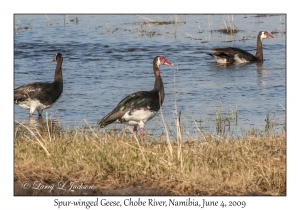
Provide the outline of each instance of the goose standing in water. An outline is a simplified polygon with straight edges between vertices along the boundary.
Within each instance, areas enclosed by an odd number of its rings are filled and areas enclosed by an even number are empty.
[[[141,127],[140,128],[140,132],[141,140],[144,140],[144,127],[147,121],[153,118],[159,110],[164,100],[164,87],[159,68],[161,64],[162,65],[173,66],[167,59],[162,56],[156,56],[153,61],[153,68],[155,79],[154,88],[150,91],[141,91],[133,93],[124,98],[117,106],[98,123],[100,127],[105,127],[112,123],[124,123],[135,126],[133,130],[135,136],[137,133],[137,126]]]
[[[51,83],[47,82],[38,82],[26,84],[22,86],[15,89],[14,92],[14,103],[20,106],[25,109],[30,110],[29,118],[32,118],[32,114],[37,110],[40,117],[42,114],[43,110],[51,107],[58,101],[61,96],[63,89],[63,83],[62,68],[63,58],[61,53],[57,53],[52,61],[57,61],[54,78],[54,82]]]

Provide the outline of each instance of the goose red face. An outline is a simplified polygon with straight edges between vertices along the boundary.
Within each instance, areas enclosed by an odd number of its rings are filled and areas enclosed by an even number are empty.
[[[160,65],[165,65],[172,66],[174,65],[167,60],[167,59],[162,56],[160,56]]]
[[[262,39],[263,38],[275,39],[275,37],[274,37],[266,31],[264,31],[262,35]]]

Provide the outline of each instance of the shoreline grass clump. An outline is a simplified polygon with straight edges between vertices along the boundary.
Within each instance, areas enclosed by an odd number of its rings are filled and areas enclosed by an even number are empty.
[[[247,138],[231,139],[219,138],[208,133],[202,134],[205,138],[197,139],[181,139],[180,115],[176,115],[178,120],[176,124],[178,137],[176,142],[169,142],[164,136],[143,143],[124,130],[114,133],[101,132],[93,129],[88,125],[84,128],[70,128],[63,131],[57,129],[53,132],[47,127],[37,129],[33,132],[32,128],[21,126],[25,129],[29,129],[29,132],[15,132],[14,139],[14,173],[15,187],[28,180],[32,182],[37,181],[46,185],[56,185],[62,181],[81,183],[92,186],[94,190],[113,192],[118,189],[133,189],[125,195],[143,195],[142,188],[153,189],[159,192],[165,192],[165,195],[234,195],[286,195],[286,137],[284,132],[277,134],[265,136],[254,136],[248,135]],[[34,190],[35,195],[39,195],[42,190]],[[50,190],[45,193],[51,195]],[[15,190],[15,196],[19,191]]]
[[[281,15],[280,17],[279,25],[275,30],[271,31],[271,34],[282,34],[280,35],[285,34],[286,34],[286,32],[282,26],[285,24],[281,21]]]
[[[185,22],[181,22],[180,17],[179,19],[178,15],[172,15],[168,16],[172,19],[168,21],[164,20],[158,20],[154,19],[139,15],[137,15],[138,17],[143,19],[150,23],[160,25],[176,24],[182,23],[186,23]]]
[[[222,109],[222,105],[220,97],[219,99],[219,103],[218,107],[216,111],[216,130],[218,134],[223,134],[223,136],[226,132],[225,133],[225,128],[228,127],[230,131],[230,126],[232,123],[236,125],[237,123],[238,116],[238,112],[237,107],[234,111],[230,106],[228,113],[224,113]]]
[[[178,25],[183,23],[184,24],[187,22],[182,22],[178,16],[179,15],[171,15],[168,17],[172,20],[164,20],[160,19],[160,20],[147,17],[139,15],[136,15],[140,18],[146,20],[142,23],[137,23],[139,24],[141,28],[140,35],[142,36],[146,35],[150,37],[151,38],[155,35],[163,35],[163,33],[159,31],[154,30],[153,26],[156,25],[174,25],[174,31],[173,33],[176,39],[177,29]],[[166,33],[169,33],[165,31],[163,31]]]
[[[220,32],[221,33],[228,34],[232,35],[237,33],[240,31],[238,30],[237,30],[235,25],[233,15],[231,15],[231,21],[229,15],[228,14],[228,25],[226,22],[223,17],[221,17],[224,23],[225,27],[225,28],[222,27],[221,29],[213,30],[214,31]],[[209,23],[210,25],[211,28],[211,22]]]

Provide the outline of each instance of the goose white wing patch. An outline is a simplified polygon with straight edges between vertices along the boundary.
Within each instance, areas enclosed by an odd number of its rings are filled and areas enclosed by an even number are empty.
[[[240,58],[237,53],[236,55],[235,53],[234,58],[235,62],[238,63],[245,63],[249,62],[249,61],[243,58]]]

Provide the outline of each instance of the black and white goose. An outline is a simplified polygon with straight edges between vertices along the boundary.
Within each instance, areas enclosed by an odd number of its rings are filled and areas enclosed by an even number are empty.
[[[15,89],[14,92],[14,103],[20,106],[25,109],[30,110],[30,114],[29,117],[31,118],[36,109],[41,117],[43,110],[51,107],[58,101],[61,96],[63,89],[63,83],[62,68],[63,58],[61,53],[57,53],[54,58],[52,62],[57,61],[54,78],[54,82],[50,83],[46,82],[38,82],[26,84],[22,86]]]
[[[275,38],[266,31],[261,31],[258,33],[257,40],[257,49],[256,54],[255,56],[244,50],[237,48],[230,47],[226,48],[213,48],[212,50],[216,51],[212,54],[207,54],[213,57],[216,61],[216,62],[220,64],[245,63],[249,62],[262,61],[263,59],[263,55],[262,40],[266,38],[273,39]]]
[[[153,61],[153,69],[155,77],[155,81],[154,88],[150,91],[142,91],[133,93],[124,98],[117,106],[98,123],[100,127],[105,127],[112,123],[124,123],[135,126],[133,130],[135,136],[137,133],[137,126],[141,127],[140,128],[140,135],[142,140],[144,140],[144,127],[147,121],[153,118],[159,110],[164,100],[164,87],[159,68],[161,64],[162,65],[173,66],[167,59],[162,56],[156,56]]]

